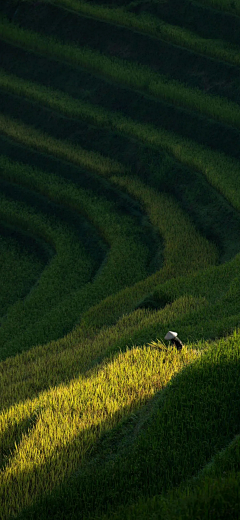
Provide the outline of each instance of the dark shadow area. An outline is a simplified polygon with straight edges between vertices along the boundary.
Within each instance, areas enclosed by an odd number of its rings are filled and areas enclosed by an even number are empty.
[[[171,24],[178,25],[184,27],[192,32],[196,32],[200,36],[204,38],[214,39],[218,39],[221,34],[221,38],[233,44],[239,45],[240,21],[239,16],[235,16],[225,11],[218,11],[195,1],[187,0],[170,0],[162,2],[147,0],[137,3],[136,8],[133,1],[129,6],[129,0],[112,0],[113,3],[128,5],[130,11],[137,13],[146,12],[154,15]],[[97,3],[104,4],[107,0],[101,1],[97,0]],[[231,6],[234,7],[234,1]]]
[[[236,67],[201,55],[184,48],[150,37],[145,34],[139,34],[133,30],[102,21],[78,15],[53,5],[38,3],[31,4],[22,2],[16,11],[12,21],[20,26],[51,37],[55,37],[65,43],[91,48],[111,57],[115,56],[126,61],[135,62],[149,67],[153,70],[182,82],[190,86],[194,86],[211,93],[223,95],[240,103],[239,71]],[[240,22],[233,17],[222,13],[214,13],[205,7],[198,6],[199,14],[192,3],[176,1],[172,2],[160,3],[164,13],[164,4],[170,5],[171,12],[168,22],[179,25],[179,21],[175,22],[175,16],[181,13],[185,6],[184,16],[180,19],[180,25],[185,26],[191,31],[203,36],[209,39],[219,39],[219,34],[223,39],[239,45]],[[230,25],[231,31],[227,24],[226,17]],[[194,18],[198,19],[194,25]],[[185,23],[189,19],[189,24]]]
[[[82,519],[93,518],[124,503],[130,503],[142,496],[150,497],[166,491],[195,476],[201,468],[207,464],[217,452],[226,446],[239,431],[239,390],[240,378],[239,349],[230,344],[227,351],[216,346],[216,354],[210,355],[206,359],[186,368],[174,378],[166,389],[155,396],[154,401],[138,412],[126,419],[118,426],[102,436],[93,451],[77,472],[50,495],[37,502],[33,507],[26,509],[17,516],[18,520],[39,519]]]
[[[162,267],[163,263],[163,241],[157,229],[151,224],[140,203],[126,192],[121,191],[107,180],[95,174],[76,167],[72,164],[33,150],[17,144],[5,138],[0,137],[0,151],[9,158],[51,174],[56,174],[67,182],[69,181],[86,190],[96,196],[110,201],[115,213],[121,216],[129,216],[136,228],[136,237],[149,251],[147,264],[149,275]],[[61,204],[57,204],[45,197],[24,186],[16,185],[0,179],[0,184],[3,193],[17,200],[23,201],[43,213],[70,225],[83,244],[96,260],[96,271],[104,259],[107,250],[107,246],[101,232],[94,228],[86,211],[82,211],[82,215]]]
[[[80,214],[61,204],[56,204],[48,198],[26,187],[0,179],[0,187],[1,193],[12,200],[25,204],[30,207],[33,207],[36,212],[39,212],[49,218],[53,221],[58,222],[64,227],[69,226],[78,240],[83,244],[86,251],[90,254],[94,261],[94,269],[92,275],[93,276],[103,261],[107,251],[107,246],[99,236],[96,230],[88,220]]]
[[[23,100],[21,104],[21,110],[18,109],[19,99],[6,94],[2,97],[5,108],[13,117],[17,112],[22,121],[33,125],[35,120],[42,131],[50,130],[55,137],[66,138],[78,143],[85,148],[103,153],[107,150],[111,151],[111,156],[130,167],[133,175],[137,174],[145,182],[159,191],[164,191],[175,197],[183,209],[190,217],[197,229],[210,241],[217,245],[219,252],[220,262],[225,262],[229,260],[240,250],[239,243],[239,233],[240,219],[237,213],[225,199],[212,188],[202,174],[189,170],[170,158],[167,169],[163,162],[167,155],[154,150],[135,141],[113,133],[106,129],[99,129],[80,122],[70,120],[62,117],[55,113],[48,123],[50,111],[37,106],[37,113],[33,104]],[[60,164],[58,174],[98,193],[111,199],[117,212],[133,215],[137,223],[141,225],[142,213],[140,206],[134,199],[126,194],[122,194],[107,181],[91,174],[78,169],[70,165],[66,167],[58,161],[28,149],[27,160],[34,166],[39,159],[41,168],[47,169],[51,167],[55,172]],[[209,138],[213,139],[219,149],[225,147],[229,153],[229,141],[236,152],[235,156],[239,155],[239,133],[232,129],[236,134],[237,144],[230,133],[225,140],[228,130],[226,126],[223,133],[219,125],[219,132],[209,131]],[[147,233],[143,229],[142,238],[151,252],[151,256],[155,258],[157,251],[156,243],[160,242],[155,235],[150,224]],[[11,144],[4,139],[0,141],[0,150],[3,146],[4,153],[22,161],[24,153],[18,145]],[[199,117],[199,128],[196,123],[183,120],[178,131],[182,136],[182,126],[188,129],[189,137],[193,126],[200,137],[200,128],[207,141],[208,137],[205,126]],[[150,272],[156,271],[159,267],[159,261],[149,264]],[[172,120],[179,122],[182,118],[175,115]],[[154,102],[154,117],[158,117]],[[150,175],[149,170],[150,165],[154,165],[155,173],[152,166]],[[152,118],[149,114],[147,122]],[[173,107],[169,108],[174,111]]]
[[[35,255],[37,259],[40,260],[43,266],[47,264],[55,253],[54,249],[48,244],[44,241],[39,238],[32,235],[20,229],[16,226],[12,226],[1,219],[0,224],[0,236],[5,237],[3,238],[14,240],[19,246],[20,250],[23,249],[27,251],[31,256]]]
[[[43,239],[33,235],[17,226],[10,225],[1,218],[0,223],[0,279],[1,292],[0,290],[0,312],[1,320],[5,316],[9,309],[15,302],[25,298],[38,282],[44,269],[51,260],[55,252],[54,248]]]
[[[219,151],[236,158],[240,159],[239,145],[240,132],[232,127],[197,114],[192,111],[150,98],[145,98],[140,94],[130,90],[124,89],[126,96],[125,105],[120,109],[121,113],[142,124],[148,124],[178,135],[214,150]],[[0,99],[0,107],[1,113],[16,120],[33,127],[58,139],[63,139],[90,151],[98,152],[105,156],[113,157],[121,162],[126,163],[126,151],[128,147],[129,138],[111,129],[95,126],[87,122],[66,117],[39,104],[2,91]],[[115,83],[112,88],[116,95],[116,102],[119,92],[119,88]],[[114,106],[110,107],[115,110]]]
[[[207,180],[201,173],[188,169],[181,168],[179,164],[173,163],[165,171],[159,167],[159,175],[157,171],[150,177],[149,182],[156,190],[163,191],[174,197],[202,235],[215,244],[219,252],[219,263],[229,262],[240,250],[240,214],[231,205],[225,197],[209,184]]]

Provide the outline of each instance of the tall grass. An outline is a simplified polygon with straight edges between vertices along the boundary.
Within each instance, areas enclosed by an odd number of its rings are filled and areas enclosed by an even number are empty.
[[[110,249],[99,271],[93,276],[94,259],[90,258],[70,227],[65,227],[22,204],[0,197],[0,218],[49,243],[56,253],[27,297],[13,305],[0,327],[1,356],[9,358],[0,363],[0,488],[1,520],[19,519],[75,518],[144,520],[151,517],[173,520],[177,518],[209,518],[209,511],[219,517],[223,500],[224,520],[239,509],[239,437],[228,450],[224,460],[221,456],[208,466],[216,452],[226,446],[239,431],[240,332],[220,341],[195,343],[196,339],[223,335],[240,323],[240,254],[226,265],[218,265],[218,249],[198,233],[190,220],[171,197],[152,189],[131,175],[131,171],[107,157],[80,149],[6,117],[0,115],[0,132],[20,144],[57,157],[102,176],[120,192],[126,192],[140,203],[151,224],[164,241],[164,265],[149,277],[149,253],[132,218],[117,213],[112,202],[59,177],[0,157],[0,176],[7,181],[37,193],[88,218]],[[163,130],[137,123],[117,113],[113,113],[0,71],[0,88],[51,108],[73,118],[78,118],[127,136],[155,149],[164,149],[182,163],[199,171],[239,210],[239,162]],[[203,103],[196,93],[173,82],[157,83],[156,76],[144,76],[143,68],[133,68],[130,76],[128,65],[85,51],[34,35],[3,22],[4,37],[60,60],[86,66],[136,88],[183,103],[200,111],[212,110],[214,117],[232,118],[239,125],[239,107],[220,103],[210,108],[211,96]],[[120,10],[127,23],[143,23],[146,30],[146,17],[125,16],[124,10],[110,9],[74,0],[60,0],[55,3],[71,9],[89,9],[88,15],[114,17]],[[167,348],[161,340],[167,329],[176,330],[185,343],[194,338],[181,352]],[[14,356],[38,343],[38,347]],[[49,338],[61,338],[44,345]],[[165,493],[174,487],[172,495]]]
[[[163,390],[140,412],[131,408],[132,414],[108,435],[97,445],[92,455],[88,452],[87,456],[70,481],[67,477],[63,485],[45,500],[38,501],[35,506],[24,509],[18,517],[28,519],[35,517],[39,520],[45,519],[49,511],[53,512],[52,517],[56,518],[60,510],[64,512],[65,520],[79,517],[79,510],[83,518],[102,518],[101,513],[109,511],[108,518],[119,518],[117,508],[121,505],[120,518],[138,518],[138,510],[141,518],[141,505],[145,513],[144,503],[146,497],[153,497],[169,490],[185,484],[209,463],[217,452],[228,445],[238,432],[239,416],[239,332],[227,339],[207,345],[201,357],[192,351],[192,363],[187,362]],[[22,491],[19,485],[24,478],[31,478],[34,491],[38,475],[43,468],[34,467],[38,447],[29,462],[33,467],[27,474],[20,476],[14,463],[21,460],[25,464],[24,456],[31,444],[32,439],[47,429],[54,439],[59,435],[58,465],[68,457],[71,465],[71,451],[74,441],[65,448],[58,428],[52,433],[51,423],[56,415],[59,420],[65,413],[67,423],[63,429],[67,441],[68,425],[77,423],[77,417],[81,428],[81,421],[85,419],[84,411],[90,409],[89,419],[92,423],[97,417],[93,415],[92,396],[90,391],[88,405],[81,407],[84,402],[83,395],[88,381],[83,381],[82,392],[78,392],[78,400],[75,400],[73,385],[69,385],[69,399],[63,402],[65,388],[61,389],[62,395],[53,395],[54,391],[49,396],[49,409],[53,408],[56,401],[57,406],[53,414],[44,407],[37,411],[36,424],[28,434],[24,436],[10,462],[11,466],[7,468],[8,474],[15,469],[16,482],[14,488],[17,492],[15,500],[21,499]],[[98,411],[98,403],[105,404],[107,413],[111,411],[111,406],[105,403],[102,388],[105,388],[104,378],[98,378],[99,386],[95,387],[96,416]],[[130,356],[136,364],[139,380],[145,375],[146,379],[144,386],[148,384],[148,378],[144,369],[143,354],[137,357],[134,348]],[[117,374],[106,364],[105,371],[111,389],[112,374],[116,379],[115,387],[117,391],[113,389],[113,406],[118,402],[118,389],[121,394]],[[130,392],[134,397],[134,383],[131,367],[127,381]],[[133,506],[132,515],[128,517],[129,506],[140,499],[144,499],[135,510]],[[153,355],[152,360],[154,366],[152,376],[158,372],[158,356]],[[14,407],[9,414],[9,428],[11,429],[13,410],[17,416],[21,407]],[[53,455],[50,466],[45,458],[44,463],[52,474],[56,459]],[[39,455],[39,461],[52,450],[45,445]],[[87,441],[87,434],[79,450],[79,455],[84,452]],[[149,346],[159,352],[159,342],[154,342]],[[153,504],[149,501],[149,512],[158,513]],[[125,378],[124,368],[129,366],[122,364],[121,379]],[[171,365],[175,366],[175,355],[180,353],[173,353]],[[81,416],[76,405],[80,402]],[[91,375],[92,385],[97,380]],[[69,416],[69,407],[72,412],[71,420]],[[9,486],[13,485],[9,475]],[[90,431],[95,434],[95,427]],[[62,405],[61,413],[58,406]],[[151,365],[151,353],[149,359]]]
[[[163,338],[165,334],[164,331],[173,323],[182,320],[189,322],[196,317],[196,313],[201,311],[205,308],[208,314],[209,306],[205,297],[182,296],[172,303],[159,310],[153,311],[146,309],[139,309],[120,318],[114,326],[101,328],[97,333],[89,327],[86,332],[79,327],[64,337],[56,341],[42,345],[1,362],[0,369],[1,410],[6,410],[9,406],[33,397],[44,390],[69,381],[80,374],[84,375],[90,368],[111,354],[121,349],[125,351],[127,345],[150,342],[158,337]]]
[[[37,399],[26,401],[8,410],[0,416],[2,453],[9,459],[3,458],[4,466],[0,474],[1,488],[1,508],[2,520],[18,513],[24,507],[51,490],[78,467],[79,463],[87,457],[100,435],[127,414],[137,408],[157,391],[164,387],[179,370],[197,356],[185,348],[180,355],[174,351],[168,352],[145,347],[141,349],[135,348],[119,355],[109,363],[91,373],[85,378],[78,378],[66,386],[59,386],[39,395]]]
[[[145,66],[113,57],[109,57],[98,52],[87,48],[81,48],[74,45],[64,44],[54,38],[46,37],[36,33],[15,26],[3,18],[0,22],[1,37],[12,43],[20,45],[24,48],[30,49],[35,52],[39,52],[55,59],[68,62],[77,66],[83,67],[95,74],[100,74],[119,84],[141,91],[155,97],[172,103],[178,106],[182,106],[234,126],[240,128],[239,117],[239,109],[238,105],[218,96],[210,96],[196,88],[194,89],[186,86],[178,81],[170,80],[166,77],[155,72]]]
[[[166,260],[162,271],[166,270],[166,278],[172,276],[176,277],[180,275],[188,274],[192,270],[197,270],[205,268],[216,263],[218,256],[217,248],[198,233],[186,215],[170,196],[166,196],[165,194],[157,193],[139,180],[134,178],[121,176],[112,176],[111,180],[119,186],[135,197],[140,200],[149,216],[151,222],[159,231],[164,238],[165,242],[165,246],[164,255]]]
[[[107,298],[84,314],[81,321],[81,327],[86,331],[90,329],[94,326],[101,327],[114,323],[124,313],[128,313],[142,303],[146,297],[152,298],[156,305],[163,306],[167,303],[173,301],[181,295],[206,296],[211,304],[211,306],[203,316],[199,316],[199,329],[197,326],[197,321],[196,317],[190,324],[184,323],[184,331],[190,333],[193,326],[196,331],[196,337],[208,337],[221,336],[229,331],[233,327],[239,326],[239,315],[236,311],[236,305],[238,305],[239,294],[234,298],[230,290],[228,301],[224,301],[223,295],[225,295],[226,287],[228,292],[231,281],[233,286],[239,286],[239,266],[240,258],[238,254],[233,260],[225,265],[210,267],[188,276],[187,275],[169,280],[165,280],[161,277],[162,271],[155,274],[145,280],[123,290],[116,295]],[[233,318],[225,319],[226,315]],[[229,307],[229,301],[233,303]],[[215,308],[216,301],[218,304]]]

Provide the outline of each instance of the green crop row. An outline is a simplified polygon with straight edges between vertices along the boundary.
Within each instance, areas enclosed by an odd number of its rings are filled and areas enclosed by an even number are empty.
[[[72,117],[80,118],[101,127],[106,127],[140,141],[147,145],[165,150],[186,166],[200,171],[216,189],[222,193],[236,209],[240,210],[239,179],[239,162],[219,152],[209,149],[159,128],[148,125],[141,124],[119,114],[105,110],[98,106],[76,100],[67,95],[55,90],[47,89],[35,83],[25,81],[18,77],[6,74],[2,71],[0,85],[9,90],[41,103],[66,115]],[[78,154],[78,149],[69,144],[42,134],[31,128],[1,116],[0,121],[4,132],[12,138],[48,152],[66,158],[76,164],[81,164]],[[110,159],[101,157],[103,166],[99,169],[97,160],[89,165],[93,152],[84,152],[89,158],[87,164],[103,175],[118,173],[124,173],[124,167],[114,161],[110,168]]]
[[[4,69],[0,69],[0,88],[6,92],[10,92],[16,95],[25,97],[32,100],[40,103],[73,118],[85,118],[96,124],[102,124],[116,127],[118,119],[124,117],[119,114],[114,114],[98,106],[94,106],[89,103],[74,98],[60,91],[48,88],[34,82],[27,81],[15,75],[6,73]],[[222,99],[218,108],[214,114],[215,118],[223,122],[227,123],[231,122],[236,128],[240,128],[240,107],[236,104],[232,104],[227,101]],[[200,93],[202,98],[206,98],[208,103],[212,103],[212,97],[207,96],[206,94]],[[115,171],[120,171],[120,166],[112,161],[111,166]],[[82,149],[80,154],[83,154],[83,165],[85,160],[87,168],[88,164]],[[187,102],[191,103],[190,99],[191,94],[187,91]],[[102,158],[97,156],[96,162],[104,162]],[[96,167],[94,162],[92,168]],[[93,154],[93,162],[95,155]],[[106,166],[104,171],[108,168]],[[213,114],[208,114],[212,116]]]
[[[38,279],[44,267],[44,264],[37,255],[32,254],[29,250],[21,247],[18,242],[9,237],[0,236],[0,284],[1,288],[0,297],[0,315],[1,317],[6,313],[8,309],[16,300],[25,296]]]
[[[174,322],[180,336],[183,341],[222,334],[240,322],[240,317],[233,317],[239,297],[239,258],[236,257],[232,262],[188,277],[175,278],[163,285],[157,286],[152,283],[152,292],[155,291],[152,303],[162,301],[163,310],[151,311],[144,308],[131,312],[142,300],[151,286],[147,287],[145,282],[141,282],[117,295],[108,299],[99,306],[92,309],[87,321],[87,328],[78,327],[64,338],[46,345],[37,347],[0,363],[0,387],[3,409],[17,402],[29,398],[50,387],[68,381],[80,373],[84,373],[94,362],[108,355],[109,351],[116,351],[128,344],[151,341],[157,337],[163,338],[166,330],[171,329]],[[106,327],[112,318],[117,322],[118,315],[125,314],[113,327]],[[101,326],[101,319],[103,328],[95,335],[94,329],[95,325]],[[187,294],[195,296],[183,296]]]
[[[43,342],[60,335],[66,327],[70,330],[82,311],[103,298],[147,276],[148,272],[147,267],[149,252],[140,239],[139,230],[130,218],[115,213],[114,204],[107,201],[60,179],[55,175],[49,175],[17,163],[13,163],[4,157],[0,161],[2,171],[1,176],[9,181],[28,187],[42,194],[57,203],[62,204],[88,217],[104,239],[111,247],[106,261],[91,282],[88,275],[88,284],[81,289],[79,284],[75,283],[71,280],[72,273],[81,262],[85,262],[85,257],[77,251],[77,246],[71,237],[71,249],[69,253],[71,261],[69,272],[64,275],[69,288],[65,290],[63,285],[60,302],[54,297],[55,305],[51,311],[47,312],[46,307],[42,306],[41,316],[45,323],[41,322],[39,314],[37,322],[32,318],[37,313],[43,298],[38,297],[38,305],[28,313],[26,301],[21,311],[26,316],[25,321],[20,311],[14,313],[16,338],[12,335],[13,325],[10,319],[1,327],[0,338],[4,337],[5,350],[7,353],[7,345],[15,343],[15,349],[30,347],[35,341]],[[54,278],[54,270],[52,266],[53,279],[45,293],[48,294],[51,286],[54,290],[55,284],[59,283],[58,278]],[[13,212],[13,221],[15,222],[18,216]],[[78,261],[75,256],[75,249],[77,257]]]
[[[54,138],[47,134],[41,133],[36,129],[23,124],[1,114],[0,117],[0,133],[7,136],[16,141],[28,147],[32,147],[44,153],[49,153],[58,157],[63,160],[71,162],[76,165],[87,169],[91,171],[95,171],[101,174],[117,173],[124,172],[125,170],[122,165],[107,157],[104,157],[94,152],[89,152],[78,146],[74,146],[66,141],[64,142]]]
[[[138,243],[136,234],[127,221],[122,217],[120,223],[114,215],[109,204],[102,205],[98,199],[94,200],[84,192],[69,183],[65,183],[53,175],[49,175],[18,165],[13,164],[4,158],[3,176],[8,180],[32,188],[58,203],[66,204],[77,212],[79,207],[91,220],[111,246],[107,262],[93,282],[63,298],[60,303],[49,312],[42,315],[42,321],[34,322],[26,329],[20,339],[23,321],[19,325],[17,340],[9,337],[11,328],[8,334],[8,350],[16,350],[20,345],[31,346],[37,337],[39,342],[43,342],[54,336],[53,331],[61,335],[63,323],[69,331],[73,323],[80,318],[81,311],[85,311],[109,295],[129,285],[133,285],[148,274],[144,265],[146,261],[146,253]],[[152,290],[156,284],[169,278],[196,270],[205,268],[217,262],[217,252],[215,247],[197,233],[190,222],[177,205],[167,196],[158,194],[134,179],[114,176],[110,180],[118,186],[126,190],[143,204],[151,222],[158,230],[165,242],[165,263],[162,269],[144,282],[144,294]],[[118,305],[111,312],[121,312]],[[44,330],[48,330],[49,336],[45,334]]]
[[[30,325],[22,338],[18,337],[8,342],[7,348],[13,350],[22,345],[30,345],[37,336],[43,343],[48,337],[42,339],[41,331],[48,327],[49,335],[52,328],[59,331],[60,337],[60,325],[67,323],[69,331],[73,322],[80,319],[83,311],[82,327],[86,330],[115,322],[119,316],[133,309],[137,302],[155,289],[157,285],[171,278],[205,268],[217,262],[217,250],[198,234],[180,209],[169,197],[162,195],[157,195],[154,191],[128,179],[125,186],[131,194],[137,197],[143,203],[151,221],[159,230],[165,240],[165,262],[163,268],[153,275],[147,278],[142,275],[143,281],[137,284],[135,263],[139,263],[139,256],[135,252],[136,244],[128,239],[133,262],[131,266],[125,251],[122,246],[121,253],[116,262],[116,256],[108,259],[108,263],[104,265],[99,275],[93,284],[88,284],[82,289],[71,294],[36,324]],[[109,294],[114,293],[129,285],[132,285],[118,295],[113,295],[110,299],[106,299]],[[123,178],[118,184],[123,187]]]
[[[11,201],[2,196],[0,200],[0,217],[5,221],[35,235],[48,242],[54,247],[56,254],[46,266],[38,280],[26,297],[27,298],[17,300],[8,311],[7,315],[3,318],[0,331],[1,350],[5,351],[7,340],[20,333],[28,324],[39,320],[42,313],[46,313],[64,297],[70,294],[76,287],[80,288],[91,278],[93,266],[91,259],[72,231],[46,219],[43,215],[37,214],[31,209],[22,204]],[[14,284],[14,275],[11,282]]]
[[[184,348],[180,355],[174,350],[167,351],[149,347],[135,348],[119,355],[101,367],[90,372],[85,378],[79,377],[68,384],[59,386],[41,394],[35,400],[28,400],[9,409],[0,416],[1,443],[3,454],[3,468],[0,474],[1,515],[3,520],[17,514],[22,508],[31,504],[38,497],[50,492],[58,484],[72,473],[87,456],[101,434],[143,403],[166,385],[181,368],[196,358],[196,353]]]
[[[108,297],[97,305],[87,311],[82,317],[81,326],[83,330],[88,330],[95,326],[100,328],[115,323],[120,316],[131,312],[148,297],[151,305],[151,301],[157,305],[163,306],[181,296],[187,294],[205,297],[211,302],[211,311],[210,311],[199,317],[200,324],[197,328],[197,317],[194,321],[194,327],[196,330],[196,337],[212,337],[213,331],[215,331],[215,336],[220,335],[229,330],[230,322],[225,324],[225,316],[237,315],[232,320],[235,326],[239,323],[239,314],[236,313],[236,307],[239,297],[238,291],[239,283],[239,266],[240,258],[238,254],[232,261],[220,266],[205,268],[205,272],[202,270],[190,276],[180,276],[168,281],[162,277],[162,270],[145,280],[123,290],[116,295]],[[192,329],[192,323],[189,328],[187,322],[184,327],[185,332]],[[226,294],[226,301],[222,301],[223,296],[229,289],[229,298]],[[232,289],[228,288],[232,283]],[[232,303],[230,307],[230,300]]]
[[[62,7],[84,16],[91,17],[128,28],[161,40],[192,50],[197,53],[202,54],[239,66],[240,64],[240,49],[228,43],[221,40],[211,40],[201,37],[195,33],[185,28],[167,23],[151,15],[144,13],[137,15],[122,8],[110,6],[112,8],[90,2],[89,3],[81,0],[44,0],[44,3],[48,3]],[[227,11],[232,9],[232,0],[225,0]],[[21,0],[24,2],[32,2],[32,0]],[[221,0],[214,0],[220,4]],[[238,6],[235,6],[237,12]]]
[[[240,118],[238,105],[218,96],[211,96],[197,89],[190,88],[179,82],[167,79],[167,77],[158,74],[145,66],[111,57],[111,58],[91,49],[83,48],[72,45],[64,44],[53,38],[43,36],[37,33],[22,29],[4,20],[0,22],[1,37],[12,43],[16,44],[33,51],[42,53],[55,59],[66,61],[76,66],[80,66],[89,70],[93,73],[101,74],[113,81],[136,90],[142,91],[147,94],[174,104],[178,106],[182,106],[208,116],[215,119],[240,128]]]

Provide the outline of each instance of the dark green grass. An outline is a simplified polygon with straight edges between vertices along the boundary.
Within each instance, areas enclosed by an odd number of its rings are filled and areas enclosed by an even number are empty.
[[[171,24],[178,25],[195,32],[200,36],[208,38],[217,39],[221,38],[234,44],[239,44],[239,32],[240,22],[238,17],[228,13],[219,11],[212,9],[207,6],[197,2],[188,2],[188,0],[169,0],[161,2],[157,1],[138,1],[130,3],[128,0],[113,0],[113,5],[125,5],[130,12],[134,12],[138,14],[142,12],[150,13]],[[96,0],[96,3],[104,4],[109,2]]]
[[[98,235],[96,230],[86,218],[64,206],[56,203],[28,188],[7,182],[7,181],[0,178],[0,187],[1,193],[15,201],[22,202],[34,208],[35,211],[43,213],[44,215],[57,221],[63,226],[68,225],[75,235],[75,239],[81,242],[86,250],[91,256],[93,260],[92,270],[92,278],[103,261],[107,252],[107,246]]]
[[[28,149],[26,159],[26,148],[6,142],[8,141],[0,138],[0,151],[2,143],[2,149],[6,152],[8,148],[10,158],[22,159],[25,154],[25,164],[38,167],[41,160],[43,165],[48,168],[48,158],[49,160],[49,166],[53,168],[59,177],[67,181],[74,181],[75,185],[85,189],[94,196],[110,201],[115,213],[119,216],[128,217],[135,229],[135,239],[149,250],[147,261],[150,274],[160,267],[162,263],[162,259],[155,265],[155,258],[163,248],[162,240],[157,231],[150,223],[147,216],[137,200],[113,187],[107,180],[98,177],[85,171],[81,171],[70,164],[59,161],[55,161],[50,157],[40,154],[32,152]],[[72,227],[76,235],[77,239],[81,241],[86,249],[92,256],[95,263],[94,274],[104,259],[108,247],[102,233],[91,224],[91,218],[84,209],[79,207],[78,213],[63,205],[55,203],[47,197],[35,192],[30,187],[22,186],[19,183],[14,185],[6,180],[0,179],[1,192],[17,201],[23,201],[27,204],[33,206],[36,211],[40,211],[48,216],[67,224]]]
[[[83,311],[87,310],[90,306],[99,302],[103,298],[110,294],[118,291],[123,287],[146,277],[148,273],[148,266],[150,269],[159,267],[148,261],[149,253],[141,242],[141,234],[137,228],[125,220],[126,236],[119,236],[117,240],[122,247],[121,255],[122,263],[116,262],[116,257],[120,252],[115,244],[115,256],[110,254],[106,261],[90,280],[82,286],[77,282],[76,277],[82,274],[77,271],[78,265],[71,266],[72,271],[68,271],[64,274],[64,266],[56,273],[53,280],[49,279],[50,294],[45,295],[40,286],[37,292],[25,303],[14,308],[0,328],[1,354],[2,359],[10,355],[14,355],[37,344],[61,337],[71,330]],[[54,289],[54,284],[56,285],[56,276],[58,276],[60,286],[57,291],[61,293],[57,299]],[[129,257],[133,250],[138,260]]]
[[[23,4],[18,9],[17,14],[14,18],[14,22],[25,28],[50,36],[54,36],[64,42],[71,42],[80,46],[87,46],[108,55],[140,63],[146,65],[152,69],[193,87],[197,87],[215,94],[220,94],[240,102],[239,75],[238,69],[199,55],[196,61],[196,53],[187,50],[135,32],[128,29],[101,21],[77,15],[53,5],[39,4],[33,7],[29,3]]]
[[[239,130],[204,117],[185,109],[179,108],[167,103],[147,98],[143,99],[141,95],[124,88],[123,96],[125,96],[124,107],[121,108],[121,113],[139,122],[153,125],[195,141],[214,150],[219,150],[238,159],[240,158],[239,143],[240,134]],[[47,132],[57,138],[66,139],[87,149],[96,151],[107,155],[107,151],[111,150],[114,157],[123,162],[127,161],[126,150],[128,150],[128,139],[120,135],[103,128],[99,129],[85,121],[78,121],[68,118],[28,100],[21,99],[17,96],[11,95],[5,92],[1,92],[0,110],[4,115],[16,118],[27,124],[34,126],[42,131]],[[116,85],[112,85],[112,97],[115,93],[115,101],[117,106],[120,92]],[[95,77],[92,76],[93,89],[95,84]],[[113,105],[109,108],[115,110]]]
[[[86,123],[75,121],[68,119],[28,101],[21,100],[21,107],[19,108],[19,97],[3,94],[2,99],[2,109],[13,115],[17,112],[19,117],[26,123],[30,123],[44,131],[48,130],[57,138],[67,137],[73,142],[98,152],[102,153],[110,149],[116,158],[132,168],[132,172],[159,191],[165,191],[175,196],[186,212],[190,214],[195,225],[208,239],[219,245],[220,261],[226,261],[239,251],[239,218],[222,196],[218,195],[216,191],[210,187],[202,175],[188,170],[175,161],[171,160],[166,154],[160,153],[108,130],[91,126]],[[83,173],[80,177],[72,167],[66,169],[61,167],[61,175],[84,185],[91,185],[91,189],[103,194],[115,201],[116,210],[131,212],[137,206],[133,199],[125,196],[125,200],[118,191],[105,182]],[[225,126],[222,133],[220,125],[215,124],[218,128],[218,134],[211,129],[205,136],[206,141],[214,135],[214,141],[219,149],[224,146],[228,150],[229,141],[239,154],[237,145],[232,137],[234,132],[238,142],[240,134],[232,129],[232,135]],[[187,114],[182,111],[178,111],[178,118],[174,113],[175,109],[168,107],[164,107],[173,111],[172,117],[169,121],[167,126],[171,128],[171,121],[177,121],[185,128],[189,128],[188,132],[190,136],[192,126],[188,127],[188,121],[181,117]],[[18,159],[20,153],[19,148],[9,144],[4,139],[3,143],[4,149],[9,148]],[[148,244],[154,257],[154,235],[148,235]],[[206,128],[199,118],[199,127],[192,121],[196,133],[200,127],[203,135]],[[156,109],[153,103],[152,112],[157,115]],[[139,105],[138,115],[143,107]],[[140,119],[144,120],[145,111]],[[42,153],[39,160],[43,162]],[[196,134],[200,141],[202,137]],[[167,113],[164,118],[168,121]],[[225,134],[229,134],[226,141]],[[162,163],[159,168],[159,159]],[[72,176],[74,170],[77,174]],[[53,161],[49,159],[52,165]]]
[[[223,520],[227,518],[234,520],[238,517],[240,502],[240,452],[239,454],[240,441],[239,434],[234,439],[228,446],[213,457],[210,463],[206,465],[196,478],[188,480],[188,484],[183,483],[179,488],[174,489],[167,494],[157,495],[152,498],[144,499],[144,496],[135,504],[128,507],[121,506],[109,515],[100,515],[101,520],[106,520],[110,518],[116,520],[134,520],[137,518],[140,520],[147,520],[152,517],[155,520],[176,520],[180,518],[187,520],[212,520],[216,519]]]
[[[43,519],[65,519],[98,518],[106,511],[110,518],[114,510],[123,503],[127,506],[141,497],[152,497],[157,494],[165,492],[195,476],[212,458],[221,449],[227,446],[239,431],[239,335],[234,337],[212,344],[207,352],[203,354],[202,358],[183,370],[178,376],[174,378],[165,390],[154,398],[153,402],[125,421],[112,431],[106,434],[89,458],[72,478],[51,495],[16,517],[25,520],[32,518]]]
[[[81,71],[82,81],[79,77],[79,71],[70,66],[65,63],[60,64],[52,60],[46,60],[46,58],[16,47],[0,39],[1,59],[1,66],[8,71],[20,76],[26,79],[31,80],[57,88],[61,85],[61,89],[76,97],[88,99],[90,94],[89,90],[90,86],[91,75],[85,71]],[[209,58],[209,69],[207,72],[202,65],[198,70],[198,56],[194,53],[190,53],[190,57],[184,54],[182,62],[188,63],[193,54],[194,61],[186,72],[185,77],[182,72],[177,79],[194,87],[201,89],[205,89],[211,93],[223,96],[235,102],[239,102],[240,93],[239,80],[239,68],[226,65]],[[100,95],[104,94],[104,86],[99,77],[95,90],[92,86],[92,96],[97,96],[97,101]],[[106,84],[105,88],[108,95],[112,100],[110,89]],[[177,48],[173,47],[172,55],[174,56]],[[214,68],[218,69],[213,74]],[[219,70],[219,76],[216,74]],[[122,104],[124,107],[124,98]],[[121,92],[120,88],[119,97]]]
[[[104,0],[102,1],[96,0],[92,3],[97,4],[117,7],[122,6],[130,12],[137,14],[146,13],[153,15],[158,19],[174,25],[179,25],[196,33],[203,38],[219,39],[219,33],[222,39],[234,44],[239,44],[239,36],[240,24],[239,17],[227,12],[215,10],[208,6],[197,2],[190,3],[186,0],[156,1],[158,0],[138,0],[131,2],[128,0],[111,0],[111,2]],[[16,21],[20,15],[29,12],[31,13],[31,19],[38,18],[40,11],[44,12],[44,7],[36,2],[32,9],[28,5],[19,7],[20,3],[14,0],[10,2],[3,0],[1,8],[6,15],[12,20]]]
[[[29,235],[23,233],[14,227],[8,226],[1,221],[0,224],[0,284],[1,288],[0,295],[0,317],[7,313],[9,307],[17,300],[25,297],[40,277],[43,270],[54,252],[42,241],[35,239]]]

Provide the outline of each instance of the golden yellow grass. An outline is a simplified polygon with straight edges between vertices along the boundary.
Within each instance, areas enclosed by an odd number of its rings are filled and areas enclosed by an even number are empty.
[[[197,354],[184,347],[181,354],[174,349],[168,350],[158,342],[142,348],[136,347],[118,355],[83,377],[79,377],[66,385],[61,385],[41,394],[37,398],[20,403],[2,413],[0,417],[1,444],[6,457],[0,475],[2,520],[8,519],[10,515],[17,514],[23,507],[31,504],[38,498],[54,489],[61,481],[72,473],[90,453],[101,433],[111,428],[122,418],[135,410],[158,391],[164,388],[174,375],[186,365],[196,359]]]

